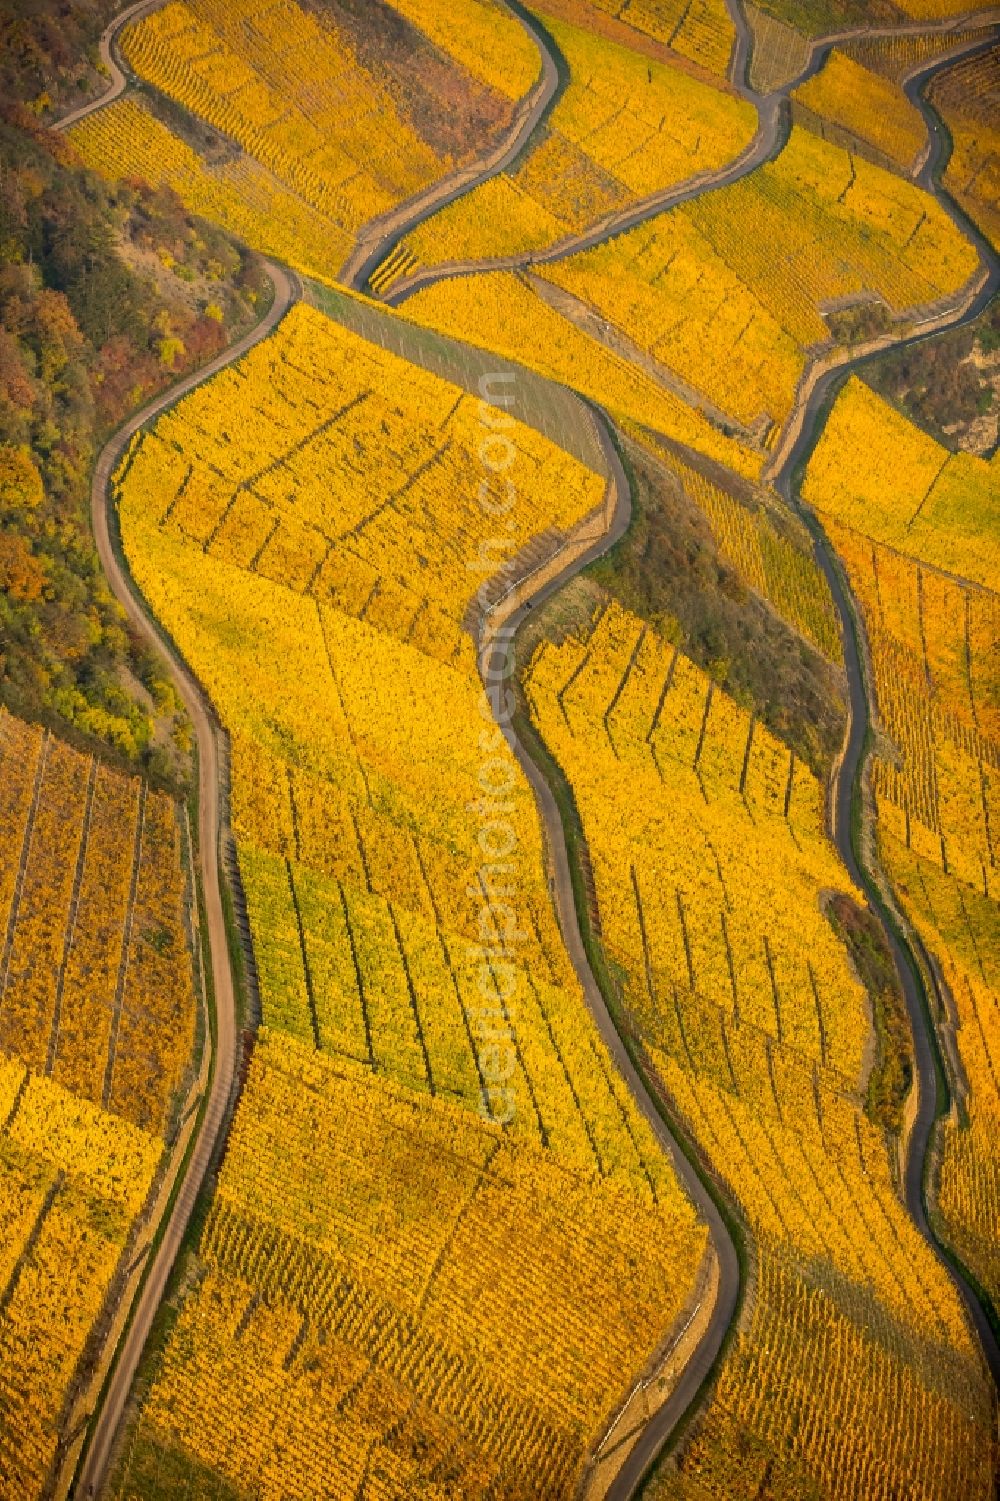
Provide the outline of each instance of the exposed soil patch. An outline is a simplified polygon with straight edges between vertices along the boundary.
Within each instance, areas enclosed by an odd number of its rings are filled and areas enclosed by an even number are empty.
[[[358,60],[387,90],[401,114],[439,157],[459,165],[486,154],[510,126],[516,104],[472,77],[464,68],[433,46],[411,23],[380,0],[312,0],[312,9],[329,20],[350,41]]]
[[[864,371],[864,380],[906,416],[953,452],[961,450],[987,457],[997,447],[1000,418],[1000,297],[995,297],[976,321],[880,359]]]
[[[842,742],[844,709],[841,677],[834,667],[742,580],[720,553],[708,521],[671,472],[637,444],[628,441],[625,450],[635,478],[636,504],[632,528],[620,544],[588,572],[589,579],[675,642],[739,702],[752,710],[818,773],[825,773]]]

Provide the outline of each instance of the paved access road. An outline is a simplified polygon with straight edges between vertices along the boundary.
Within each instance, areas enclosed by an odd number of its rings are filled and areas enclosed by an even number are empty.
[[[115,16],[105,29],[99,41],[99,54],[111,81],[108,89],[95,99],[71,111],[55,122],[53,129],[65,130],[87,116],[111,103],[123,94],[130,80],[117,60],[115,44],[118,34],[130,21],[159,7],[166,0],[138,0],[138,2]]]
[[[514,640],[518,629],[530,613],[564,587],[578,573],[609,550],[627,531],[633,503],[629,483],[605,415],[581,402],[581,417],[594,423],[606,466],[605,530],[587,550],[575,556],[566,568],[541,587],[532,588],[530,579],[515,584],[487,615],[479,632],[478,655],[480,670],[495,718],[531,786],[543,822],[551,861],[552,891],[562,936],[591,1014],[612,1059],[709,1230],[710,1242],[719,1265],[719,1277],[710,1317],[671,1394],[645,1426],[606,1495],[606,1501],[627,1501],[712,1369],[736,1310],[740,1292],[740,1269],[736,1248],[716,1203],[680,1147],[635,1066],[610,1013],[588,959],[575,903],[569,857],[559,807],[545,776],[518,735],[512,717],[513,700],[509,684],[514,661]]]
[[[509,256],[452,261],[415,269],[393,283],[382,300],[397,307],[409,297],[443,279],[491,271],[516,270],[551,263],[595,247],[676,206],[689,202],[706,192],[730,185],[777,157],[787,141],[790,125],[788,100],[792,91],[821,68],[832,48],[839,42],[866,37],[901,36],[939,32],[949,34],[998,21],[1000,9],[974,11],[964,16],[891,27],[859,27],[814,39],[804,69],[792,80],[764,96],[746,82],[753,37],[739,0],[726,0],[737,32],[729,69],[734,87],[757,110],[758,120],[752,140],[733,161],[717,169],[700,172],[652,194],[582,230],[565,236],[545,248],[516,253]],[[567,68],[550,34],[540,25],[535,39],[563,77]],[[419,206],[391,241],[393,246],[444,205]],[[468,190],[495,173],[491,171],[469,181]],[[933,72],[944,65],[941,56],[928,65]],[[377,260],[365,266],[365,278],[376,268]]]
[[[546,32],[537,19],[516,0],[507,0],[507,7],[515,16],[540,52],[541,70],[538,80],[519,106],[510,129],[491,153],[439,182],[370,222],[359,235],[357,246],[341,269],[339,279],[352,289],[363,290],[372,272],[412,229],[449,204],[513,164],[551,108],[565,84],[566,71]]]
[[[131,625],[165,657],[175,686],[195,727],[198,759],[198,854],[215,1001],[215,1037],[209,1090],[181,1184],[127,1325],[108,1386],[71,1493],[78,1498],[97,1496],[138,1364],[231,1103],[236,1065],[236,1003],[220,883],[220,788],[217,721],[198,682],[153,620],[119,556],[112,532],[110,479],[133,434],[176,401],[236,359],[273,331],[297,293],[296,283],[282,267],[265,262],[274,286],[274,298],[268,313],[254,329],[204,367],[167,390],[134,415],[106,444],[98,459],[92,480],[91,509],[94,537],[104,572]]]
[[[943,1253],[928,1221],[926,1195],[929,1153],[938,1112],[938,1087],[934,1041],[916,954],[918,939],[911,933],[898,934],[885,919],[875,879],[859,859],[854,841],[853,812],[855,797],[861,795],[870,726],[875,717],[858,638],[865,627],[836,555],[813,512],[799,508],[814,538],[817,560],[827,578],[841,620],[848,680],[850,717],[847,744],[834,791],[834,829],[837,848],[853,879],[865,892],[882,926],[895,962],[906,1003],[914,1041],[917,1112],[909,1138],[904,1187],[906,1206],[917,1228],[953,1280],[977,1332],[995,1384],[1000,1382],[1000,1353],[996,1333],[973,1287]],[[1000,256],[939,183],[951,149],[948,131],[923,96],[928,82],[960,56],[975,55],[996,45],[999,33],[986,40],[966,46],[911,70],[905,85],[906,94],[924,116],[932,148],[917,178],[974,245],[988,273],[974,300],[948,327],[956,328],[975,319],[1000,288]],[[865,356],[821,379],[810,398],[801,432],[772,483],[789,505],[797,506],[796,474],[817,443],[824,423],[824,408],[836,386],[873,356]],[[918,334],[900,341],[894,348],[907,348],[935,335]]]
[[[291,277],[274,266],[275,303],[262,324],[232,349],[135,416],[102,453],[95,472],[92,504],[98,549],[113,589],[135,625],[168,656],[177,687],[196,727],[200,769],[200,855],[218,1013],[218,1031],[210,1096],[187,1173],[138,1301],[78,1479],[76,1496],[94,1493],[104,1471],[141,1352],[231,1100],[235,1045],[235,1004],[219,887],[219,783],[215,720],[199,686],[147,616],[114,550],[109,523],[108,480],[131,434],[187,390],[226,365],[274,328],[295,294]],[[554,795],[506,716],[505,684],[513,636],[526,613],[613,545],[628,525],[631,504],[627,480],[604,417],[593,413],[607,462],[610,519],[606,533],[527,603],[519,603],[481,642],[484,677],[497,717],[534,790],[552,850],[555,899],[564,937],[596,1024],[640,1108],[674,1162],[679,1175],[708,1224],[721,1274],[710,1321],[669,1399],[649,1421],[609,1492],[610,1501],[627,1501],[711,1371],[738,1304],[740,1275],[735,1247],[716,1204],[675,1143],[618,1034],[588,962],[575,911],[568,855]],[[746,152],[719,175],[692,179],[628,211],[627,220],[594,227],[575,248],[598,242],[678,202],[745,175],[780,150],[788,126],[783,104],[791,85],[764,100],[744,89],[759,107],[758,131]],[[851,737],[838,791],[838,844],[852,874],[857,870],[849,835],[850,793],[857,775],[870,711],[859,661],[847,651],[852,714]],[[519,154],[560,88],[560,64],[542,38],[543,70],[524,117],[500,157],[454,190],[454,197],[502,169]],[[932,1058],[926,1030],[917,1056],[921,1085],[921,1117],[930,1109],[923,1138],[915,1129],[907,1172],[907,1200],[917,1224],[931,1240],[921,1194],[924,1156],[934,1111],[933,1074],[927,1090],[922,1057]],[[400,236],[450,199],[401,208],[405,226],[373,225],[378,244],[353,270],[358,285]],[[101,41],[113,80],[109,94],[65,118],[66,125],[121,94],[126,82],[112,55],[113,38],[130,17],[154,7],[160,0],[145,0],[116,19]],[[801,437],[777,480],[789,499],[792,471],[818,432],[824,387],[814,392]],[[925,111],[934,144],[921,181],[937,192],[934,176],[946,146],[939,124]],[[815,70],[833,42],[829,37],[815,42],[807,72]],[[734,69],[745,70],[747,42],[739,29]],[[924,1025],[922,1010],[907,991],[916,1035]],[[952,60],[950,56],[923,68],[914,87]],[[849,625],[849,602],[836,587],[833,594]],[[970,1310],[982,1333],[985,1317],[970,1294]],[[907,955],[896,951],[905,982]],[[830,557],[822,554],[830,577],[837,572]],[[437,275],[457,274],[454,269],[436,268]]]
[[[627,529],[630,513],[629,486],[605,420],[597,413],[599,433],[608,463],[614,517],[604,538],[505,618],[502,626],[479,643],[481,668],[494,712],[533,789],[546,830],[554,868],[554,894],[562,932],[592,1015],[631,1093],[674,1162],[679,1176],[707,1223],[720,1266],[718,1293],[710,1321],[668,1400],[649,1420],[607,1493],[607,1501],[630,1501],[713,1367],[739,1302],[740,1268],[733,1241],[713,1199],[672,1138],[620,1038],[589,965],[576,914],[569,860],[557,803],[544,776],[517,735],[510,716],[507,679],[513,660],[514,635],[527,614],[613,545]],[[933,1045],[912,953],[883,923],[904,991],[915,1043],[918,1111],[909,1141],[904,1188],[907,1207],[920,1233],[951,1275],[976,1329],[995,1381],[1000,1379],[1000,1360],[995,1333],[973,1289],[942,1255],[927,1218],[924,1190],[928,1154],[937,1108]],[[820,564],[830,584],[843,627],[850,714],[848,740],[835,791],[835,839],[845,865],[881,917],[874,881],[860,867],[853,845],[852,810],[872,714],[855,631],[855,618],[836,560],[813,517],[807,516]],[[918,179],[973,241],[989,273],[980,290],[949,326],[955,327],[976,317],[1000,285],[1000,262],[986,240],[939,187],[938,177],[950,149],[946,130],[922,98],[927,82],[959,57],[994,46],[996,39],[961,44],[909,73],[905,91],[924,115],[932,147]],[[793,475],[817,439],[824,420],[824,404],[832,386],[871,356],[865,356],[831,373],[812,391],[800,435],[773,481],[780,494],[793,506]],[[832,45],[830,38],[817,40],[804,76],[816,69]],[[738,177],[753,169],[751,161],[740,163]],[[916,334],[907,344],[931,336]]]

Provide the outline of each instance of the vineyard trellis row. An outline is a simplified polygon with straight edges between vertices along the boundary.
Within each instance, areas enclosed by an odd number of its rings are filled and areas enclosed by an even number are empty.
[[[584,635],[541,647],[529,666],[524,684],[534,722],[574,790],[594,873],[603,947],[622,984],[621,998],[668,1099],[754,1230],[756,1288],[706,1415],[672,1475],[719,1498],[755,1485],[776,1465],[796,1487],[824,1492],[836,1473],[838,1494],[868,1501],[913,1484],[945,1501],[959,1472],[968,1495],[988,1496],[993,1455],[989,1397],[972,1333],[948,1276],[911,1224],[897,1196],[894,1157],[863,1104],[873,1055],[870,1002],[824,909],[834,893],[859,902],[825,832],[821,789],[808,771],[676,649],[615,605],[606,608]],[[910,1410],[927,1413],[926,1423],[901,1426],[895,1422],[904,1393]],[[624,771],[632,793],[625,803],[613,795]],[[845,1422],[838,1393],[849,1391],[853,1417]]]
[[[501,738],[484,725],[482,692],[466,622],[479,571],[586,522],[603,499],[604,479],[520,421],[503,421],[509,464],[469,493],[484,428],[481,407],[460,389],[299,304],[268,341],[180,403],[132,446],[116,484],[123,539],[133,574],[210,695],[232,738],[232,818],[257,960],[266,1041],[260,1045],[228,1145],[225,1174],[235,1197],[201,1241],[212,1274],[186,1306],[178,1336],[195,1361],[190,1404],[170,1395],[171,1345],[122,1486],[154,1455],[187,1456],[245,1484],[244,1460],[224,1439],[236,1399],[263,1413],[286,1386],[297,1438],[276,1415],[253,1458],[266,1494],[328,1494],[332,1442],[346,1468],[383,1463],[404,1395],[423,1449],[446,1423],[464,1491],[475,1496],[482,1475],[524,1488],[539,1466],[553,1497],[572,1494],[593,1438],[618,1398],[623,1364],[638,1371],[685,1306],[707,1237],[589,1019],[552,913],[534,799]],[[421,1140],[443,1127],[497,1147],[495,1170],[476,1167],[476,1189],[421,1178],[434,1164]],[[337,1365],[374,1361],[369,1382],[393,1399],[365,1420],[347,1393],[321,1402],[328,1356],[348,1345]],[[660,1271],[647,1271],[631,1243],[611,1250],[582,1231],[624,1208],[645,1239],[657,1238]],[[348,1178],[331,1164],[321,1196],[309,1162],[318,1141],[369,1144]],[[608,1340],[585,1310],[613,1288],[623,1341]],[[532,1289],[553,1271],[560,1293],[542,1327]],[[418,1135],[397,1154],[381,1137],[400,1111]],[[247,1330],[265,1342],[267,1378],[246,1368]],[[493,550],[495,501],[512,494],[503,552]],[[345,1090],[343,1109],[318,1117],[323,1089]],[[495,824],[493,783],[502,787],[502,822],[484,844],[479,831]],[[566,1223],[558,1232],[535,1209],[558,1201]],[[367,1192],[382,1231],[361,1233]],[[284,1069],[282,1108],[263,1104]],[[526,1173],[533,1184],[530,1209],[515,1187]],[[223,1357],[209,1356],[221,1327],[228,1329]],[[267,1118],[272,1168],[259,1159]],[[285,1178],[280,1197],[266,1187],[272,1170]],[[303,1129],[301,1162],[288,1132]],[[279,1458],[292,1445],[300,1469]]]

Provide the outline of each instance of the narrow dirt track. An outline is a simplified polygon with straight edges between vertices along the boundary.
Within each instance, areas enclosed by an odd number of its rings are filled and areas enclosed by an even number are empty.
[[[256,327],[206,365],[140,409],[106,444],[95,465],[91,493],[92,525],[99,558],[110,585],[133,627],[166,658],[173,682],[195,727],[198,755],[198,821],[200,873],[215,999],[215,1039],[209,1090],[183,1178],[118,1351],[112,1376],[88,1441],[71,1494],[82,1499],[98,1494],[137,1367],[232,1100],[236,1056],[236,1005],[220,882],[220,786],[216,722],[212,708],[195,678],[149,614],[116,550],[111,523],[110,478],[132,436],[145,424],[218,371],[239,358],[275,328],[296,295],[295,282],[282,267],[265,262],[275,288],[271,309]]]

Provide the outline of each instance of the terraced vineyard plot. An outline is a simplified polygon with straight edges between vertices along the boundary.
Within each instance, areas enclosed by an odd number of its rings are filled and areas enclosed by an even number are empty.
[[[462,1497],[570,1495],[581,1442],[597,1411],[612,1405],[643,1329],[669,1324],[677,1310],[677,1235],[690,1239],[682,1205],[672,1232],[665,1205],[644,1208],[593,1182],[454,1105],[429,1102],[269,1031],[261,1035],[200,1252],[206,1274],[180,1317],[115,1494],[133,1494],[151,1464],[222,1466],[231,1482],[262,1496],[375,1497],[391,1477],[394,1493],[442,1495],[459,1485]]]
[[[68,135],[86,164],[111,180],[136,177],[155,187],[167,186],[175,190],[191,211],[216,222],[258,250],[322,280],[333,280],[352,246],[350,237],[248,156],[223,157],[210,165],[137,99],[126,96],[73,126]]]
[[[994,662],[1000,619],[997,596],[962,584],[826,519],[834,544],[846,563],[863,612],[870,643],[875,692],[880,717],[900,759],[876,761],[874,775],[879,796],[897,809],[893,828],[924,855],[981,891],[998,895],[994,833],[997,766],[1000,762],[997,677]]]
[[[263,9],[244,0],[229,0],[221,7],[202,0],[176,1],[131,24],[123,34],[122,51],[135,73],[242,147],[246,162],[225,171],[215,198],[227,224],[246,213],[251,220],[261,214],[261,200],[270,189],[279,232],[285,206],[290,206],[309,248],[325,234],[330,243],[324,259],[311,253],[306,266],[316,272],[342,262],[360,226],[444,176],[457,159],[472,154],[462,137],[475,126],[477,152],[510,122],[514,97],[499,93],[479,76],[497,70],[479,65],[476,76],[399,16],[390,27],[391,11],[364,23],[348,9],[317,14],[288,0],[276,0]],[[539,65],[525,56],[525,34],[510,17],[483,5],[467,7],[470,20],[491,33],[516,33],[515,62],[508,75],[508,88],[529,87]],[[192,165],[183,174],[174,166],[172,184],[207,197],[212,196]],[[80,135],[108,131],[86,121]],[[434,40],[446,43],[451,32],[437,27]],[[450,97],[448,110],[442,112],[440,94]],[[469,38],[459,50],[468,58]]]
[[[863,30],[877,21],[888,26],[901,24],[908,20],[934,22],[967,12],[969,7],[960,0],[899,0],[879,6],[877,14],[866,0],[762,0],[760,8],[808,37],[819,37],[847,28]]]
[[[997,831],[1000,826],[1000,683],[995,665],[1000,644],[1000,601],[996,594],[940,572],[824,515],[824,522],[849,576],[868,636],[879,719],[895,753],[873,761],[872,775],[880,858],[893,891],[939,969],[946,997],[937,1021],[961,1062],[962,1075],[953,1083],[960,1105],[958,1117],[943,1123],[937,1193],[942,1232],[995,1302],[1000,1291],[994,1227],[1000,1208],[1000,1163],[996,1149],[1000,1039],[996,962],[1000,925]],[[894,490],[873,490],[864,521],[871,533],[886,529]],[[897,454],[930,441],[901,420]],[[809,469],[815,504],[821,505],[828,493],[823,468]],[[973,504],[969,513],[985,527],[996,524]],[[983,558],[989,553],[981,540],[967,555]]]
[[[863,998],[815,895],[821,889],[846,889],[832,851],[822,835],[822,792],[816,780],[777,739],[740,709],[689,660],[616,604],[607,608],[590,638],[540,648],[526,677],[526,694],[548,745],[570,772],[585,826],[602,817],[608,829],[591,842],[601,921],[610,955],[631,974],[648,970],[649,983],[629,999],[651,1030],[665,1003],[708,1009],[719,1050],[715,1060],[725,1072],[724,1015],[757,1029],[761,1046],[765,1036],[832,1070],[849,1088],[859,1087],[865,1030]],[[628,811],[598,798],[619,764],[647,794],[635,802],[636,828],[628,829]],[[768,930],[775,907],[798,913],[799,933]],[[747,880],[747,869],[782,871],[789,887],[779,896],[772,883]],[[679,842],[669,833],[683,807],[685,838]],[[584,741],[589,746],[590,773],[579,764]],[[603,738],[592,745],[592,721],[603,728]],[[621,826],[620,845],[611,843],[611,825]],[[618,856],[631,846],[634,852],[622,869]]]
[[[862,38],[841,44],[840,50],[867,68],[897,82],[918,64],[929,61],[955,46],[955,33],[947,31],[921,34],[900,34]],[[987,38],[989,28],[963,28],[961,35],[965,38]]]
[[[566,61],[571,76],[535,145],[514,170],[491,179],[441,211],[407,238],[405,248],[420,263],[430,264],[513,254],[553,243],[652,193],[699,173],[720,167],[738,155],[753,135],[754,111],[738,98],[675,66],[654,59],[549,14],[543,7],[538,13]]]
[[[894,0],[898,7],[904,14],[916,20],[944,20],[950,17],[964,15],[968,10],[968,5],[961,0]]]
[[[4,1227],[0,1266],[0,1495],[7,1501],[21,1501],[43,1495],[59,1451],[63,1410],[88,1339],[102,1309],[134,1219],[147,1196],[163,1143],[127,1122],[69,1093],[51,1079],[26,1071],[19,1061],[0,1054],[0,1213]]]
[[[136,443],[126,460],[126,474],[157,504],[156,518],[168,536],[196,545],[207,556],[366,619],[375,610],[381,627],[403,641],[429,642],[445,662],[462,651],[459,628],[478,585],[532,537],[530,518],[514,513],[515,531],[480,554],[484,517],[499,514],[512,492],[498,469],[484,466],[482,480],[469,480],[484,433],[477,400],[434,375],[421,371],[302,306],[285,318],[279,338],[262,345],[243,363],[222,373],[184,406],[162,417],[152,437]],[[602,483],[530,429],[518,427],[517,454],[524,474],[546,499],[544,522],[537,530],[568,528],[601,503]],[[507,443],[498,435],[486,455],[495,464],[492,448],[505,459]]]
[[[631,28],[723,78],[726,77],[735,36],[732,20],[724,0],[636,0],[593,0],[593,7],[625,23]],[[585,3],[575,7],[581,13],[588,8]]]
[[[498,0],[441,0],[390,0],[391,8],[402,15],[436,46],[483,83],[512,100],[519,100],[528,93],[538,75],[540,66],[538,51],[526,31]]]
[[[542,273],[610,321],[649,355],[741,423],[780,427],[791,410],[795,389],[811,352],[831,341],[822,309],[874,293],[896,314],[956,291],[975,271],[976,256],[939,207],[918,189],[801,129],[795,129],[778,159],[731,186],[704,195],[601,246],[544,267]]]
[[[21,1501],[46,1494],[67,1442],[71,1403],[84,1370],[83,1360],[174,1123],[178,1091],[190,1068],[195,1026],[192,964],[186,933],[186,894],[174,800],[104,766],[0,708],[0,807],[5,837],[0,845],[0,1217],[5,1229],[0,1273],[0,1498]]]
[[[990,1401],[977,1350],[953,1287],[899,1204],[887,1142],[860,1107],[871,1054],[868,1000],[821,909],[824,896],[852,892],[823,828],[821,791],[815,780],[686,659],[621,609],[608,609],[587,637],[541,647],[524,682],[532,716],[572,784],[591,855],[603,946],[622,978],[623,996],[664,1087],[707,1159],[740,1204],[755,1238],[759,1262],[754,1297],[708,1413],[684,1450],[675,1494],[728,1498],[754,1494],[767,1476],[781,1476],[789,1494],[865,1498],[895,1496],[915,1486],[927,1497],[989,1496],[992,1468]],[[927,1419],[903,1430],[896,1421],[903,1400]],[[628,777],[629,799],[612,794]]]
[[[0,856],[0,900],[4,937],[0,970],[0,1048],[84,1098],[108,1107],[153,1134],[165,1131],[172,1102],[187,1067],[194,1039],[195,1004],[185,926],[185,883],[180,861],[180,834],[173,800],[105,767],[0,709],[0,753],[6,837]]]
[[[1000,48],[995,47],[987,53],[963,60],[934,80],[929,93],[930,100],[942,116],[951,136],[953,148],[945,173],[944,183],[995,246],[1000,246],[1000,133],[997,122],[1000,111]]]
[[[800,76],[808,64],[811,50],[808,38],[785,20],[777,18],[758,6],[748,2],[744,8],[752,36],[748,73],[750,86],[760,93],[767,94],[785,86]]]
[[[419,1291],[440,1246],[401,1243],[380,1274],[365,1241],[347,1232],[352,1207],[304,1182],[299,1201],[312,1214],[338,1222],[340,1293],[322,1272],[306,1329],[266,1270],[270,1255],[236,1254],[185,1307],[177,1339],[209,1353],[224,1328],[237,1345],[214,1376],[199,1356],[201,1418],[166,1394],[146,1412],[154,1465],[204,1466],[240,1489],[250,1473],[225,1435],[235,1389],[243,1391],[239,1422],[268,1443],[279,1405],[296,1418],[295,1459],[253,1449],[265,1495],[310,1497],[356,1491],[367,1460],[387,1473],[404,1460],[382,1453],[403,1410],[412,1410],[414,1448],[441,1453],[441,1420],[462,1495],[503,1484],[502,1495],[531,1495],[540,1463],[552,1497],[570,1495],[601,1422],[684,1309],[706,1238],[592,1027],[551,911],[537,818],[529,789],[488,716],[464,622],[474,590],[514,552],[553,541],[589,515],[604,493],[600,477],[515,420],[299,305],[266,343],[182,402],[131,448],[117,480],[124,543],[135,577],[211,696],[233,738],[233,819],[255,946],[264,1016],[304,1082],[354,1080],[344,1139],[364,1142],[393,1098],[422,1132],[435,1120],[499,1143],[516,1179],[555,1172],[574,1224],[585,1225],[606,1201],[657,1227],[672,1276],[649,1306],[629,1281],[621,1308],[632,1340],[612,1379],[594,1359],[550,1365],[537,1348],[515,1343],[490,1383],[477,1372],[460,1289],[475,1265],[492,1269],[531,1218],[503,1193],[458,1252],[449,1297]],[[257,1135],[252,1089],[232,1140],[227,1171],[249,1184]],[[567,1328],[579,1332],[595,1273],[566,1251]],[[420,1152],[387,1162],[386,1194],[404,1210]],[[274,1367],[253,1376],[240,1338],[259,1326]],[[468,1191],[440,1187],[442,1221],[464,1226]],[[303,1104],[301,1119],[282,1111],[281,1138],[316,1141]],[[539,1295],[518,1278],[529,1321],[539,1323]],[[210,1227],[200,1253],[211,1262],[222,1254]],[[311,1251],[289,1249],[288,1267],[313,1265]],[[365,1174],[383,1162],[377,1150],[364,1155]]]
[[[543,300],[530,285],[512,273],[491,273],[444,280],[412,296],[404,305],[406,316],[425,326],[438,329],[518,361],[568,385],[607,407],[614,415],[659,432],[729,466],[745,478],[758,477],[764,456],[717,427],[676,393],[601,344]]]
[[[1000,580],[997,515],[1000,504],[1000,460],[987,461],[965,453],[953,454],[909,422],[856,377],[851,379],[841,392],[809,465],[802,496],[837,522],[932,565],[997,590]]]
[[[996,961],[1000,950],[1000,913],[996,899],[970,887],[894,834],[891,809],[880,831],[880,850],[889,879],[929,951],[938,958],[954,1011],[959,1056],[968,1082],[959,1122],[942,1128],[942,1155],[935,1188],[940,1231],[997,1307],[1000,1298],[1000,1262],[994,1229],[1000,1209],[1000,1153],[997,1146],[1000,1123],[1000,975]]]
[[[920,112],[908,101],[900,88],[861,65],[838,48],[832,51],[822,69],[792,93],[793,103],[808,113],[803,123],[814,123],[820,134],[826,136],[832,126],[834,139],[850,148],[852,140],[871,147],[884,159],[880,164],[889,166],[893,161],[908,172],[926,142],[926,129]]]
[[[814,558],[806,535],[797,546],[777,527],[763,507],[754,511],[670,453],[665,460],[707,518],[720,551],[749,586],[771,603],[777,613],[808,639],[831,661],[841,663],[842,653],[837,616],[828,584]]]

